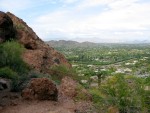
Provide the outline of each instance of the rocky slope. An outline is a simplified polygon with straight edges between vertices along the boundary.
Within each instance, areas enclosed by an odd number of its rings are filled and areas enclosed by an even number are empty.
[[[50,91],[51,88],[51,82],[44,78],[42,79],[33,79],[27,89],[31,91],[31,93],[34,89],[34,92],[36,95],[33,95],[26,92],[24,92],[24,96],[22,97],[29,97],[27,101],[26,99],[21,97],[20,94],[11,92],[3,93],[0,92],[0,113],[97,113],[93,107],[92,104],[91,100],[90,102],[90,95],[86,95],[88,94],[84,91],[83,90],[79,91],[77,90],[79,84],[73,80],[69,77],[64,77],[62,80],[61,84],[62,85],[58,86],[58,96],[57,101],[51,101],[51,99],[49,100],[43,100],[43,97],[46,97],[46,99],[48,95],[43,95],[43,90],[45,90],[48,94],[52,95],[48,97],[50,97],[54,97],[53,93],[50,93],[52,90]],[[77,101],[75,97],[77,94],[78,93],[85,93],[84,95],[88,97],[89,99],[85,100]],[[42,99],[38,100],[35,99],[35,96],[37,97],[42,96]],[[41,87],[41,84],[45,84],[46,87]],[[2,106],[1,101],[3,101],[3,105]],[[53,90],[54,92],[55,90],[55,89]],[[50,84],[50,87],[47,86],[49,86]],[[32,99],[30,98],[33,97]]]
[[[21,92],[16,93],[12,92],[10,92],[10,88],[5,89],[5,85],[10,82],[6,80],[8,79],[0,78],[0,113],[34,113],[32,112],[39,113],[87,113],[85,112],[93,113],[93,111],[91,111],[92,106],[91,99],[91,95],[89,95],[84,89],[83,91],[77,87],[80,85],[70,77],[64,77],[60,83],[62,84],[56,86],[53,81],[50,80],[46,78],[34,78],[30,80],[28,84],[26,84],[26,88]],[[24,61],[34,70],[44,73],[51,73],[50,67],[57,65],[64,65],[69,68],[71,68],[71,66],[62,54],[58,52],[54,49],[43,42],[35,33],[25,22],[14,15],[8,12],[9,13],[0,12],[0,44],[8,40],[12,39],[16,40],[26,48],[26,49],[22,56]],[[77,96],[81,96],[79,94],[85,95],[86,98],[87,96],[87,102],[86,100],[78,101],[76,102],[75,100]]]
[[[21,19],[9,12],[5,13],[4,12],[0,12],[0,43],[1,43],[7,40],[15,38],[20,43],[27,49],[23,55],[23,57],[24,61],[28,64],[34,69],[40,72],[47,73],[49,73],[50,70],[49,70],[51,66],[58,65],[64,65],[68,67],[72,67],[71,66],[62,54],[58,52],[51,47],[44,43],[29,26]]]

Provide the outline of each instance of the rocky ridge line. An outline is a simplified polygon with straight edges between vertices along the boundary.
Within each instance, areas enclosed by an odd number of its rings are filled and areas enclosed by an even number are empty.
[[[28,25],[21,19],[9,12],[5,13],[4,12],[0,12],[0,43],[1,43],[11,38],[13,38],[17,39],[17,41],[23,45],[26,49],[23,55],[22,56],[25,62],[30,65],[30,67],[40,72],[45,73],[50,73],[50,67],[54,66],[55,65],[64,65],[70,68],[71,66],[63,55],[57,51],[53,48],[44,43]]]

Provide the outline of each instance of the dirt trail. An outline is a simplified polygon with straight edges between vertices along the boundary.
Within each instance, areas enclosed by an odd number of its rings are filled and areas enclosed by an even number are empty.
[[[74,102],[73,100],[63,96],[59,96],[57,103],[56,101],[41,101],[35,100],[29,101],[28,99],[28,101],[21,98],[20,94],[16,93],[0,92],[0,113],[75,113],[75,111],[76,107]]]
[[[25,100],[21,98],[20,94],[14,93],[4,94],[3,92],[3,96],[1,92],[0,93],[0,113],[93,113],[93,111],[89,111],[89,109],[91,105],[91,103],[86,101],[74,102],[74,100],[70,98],[61,95],[60,94],[57,102],[55,101],[51,101],[43,100],[45,101],[33,100]]]
[[[17,105],[13,106],[8,106],[3,108],[0,112],[3,113],[74,113],[73,107],[72,109],[71,106],[67,106],[67,107],[63,105],[62,106],[59,102],[45,101],[23,101]]]
[[[93,110],[92,102],[90,101],[80,101],[82,100],[75,101],[74,102],[73,97],[67,96],[64,92],[63,94],[64,89],[66,92],[66,89],[65,89],[58,87],[59,92],[58,95],[58,101],[50,101],[46,100],[42,101],[38,100],[26,100],[22,98],[20,93],[15,93],[11,92],[8,90],[0,91],[0,113],[96,113],[95,110],[94,108]],[[65,83],[64,81],[65,87],[63,88],[67,88],[67,93],[72,94],[71,90],[69,86],[74,86],[72,81],[69,81],[67,78]]]

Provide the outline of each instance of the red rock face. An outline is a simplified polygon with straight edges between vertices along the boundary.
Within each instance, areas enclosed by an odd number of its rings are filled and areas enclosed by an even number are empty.
[[[47,100],[52,100],[57,101],[58,93],[58,91],[55,84],[53,82],[46,78],[34,78],[36,79],[32,79],[30,82],[28,87],[22,91],[22,94],[23,98],[28,99],[32,99]]]
[[[84,95],[84,98],[89,101],[92,101],[92,97],[91,94],[89,94],[87,90],[83,88],[80,89],[79,87],[79,83],[78,83],[74,80],[71,78],[66,76],[66,77],[63,78],[61,82],[60,88],[59,89],[59,93],[64,96],[66,96],[72,98],[78,98],[79,95]]]
[[[73,78],[68,77],[64,77],[61,82],[60,89],[60,93],[62,93],[62,95],[66,95],[68,97],[74,98],[77,94],[76,88],[77,90],[77,84],[78,86],[77,82],[72,79]]]
[[[3,27],[2,25],[5,23],[10,23],[9,28],[12,28],[7,30],[8,33],[6,34],[12,33],[12,31],[16,31],[15,38],[17,38],[18,42],[22,44],[26,49],[25,53],[22,56],[25,62],[31,66],[31,68],[33,68],[38,71],[45,73],[49,73],[50,70],[49,70],[51,66],[58,65],[63,65],[68,67],[69,69],[71,66],[62,54],[58,52],[51,47],[50,47],[42,41],[28,25],[21,19],[20,19],[14,15],[8,12],[9,13],[2,13],[0,11],[0,29],[4,28]],[[0,40],[4,40],[8,36],[1,33],[0,38]],[[2,37],[4,38],[1,38]],[[12,29],[13,28],[13,30]]]
[[[10,17],[3,12],[0,11],[0,42],[2,42],[11,38],[15,37],[15,29],[13,27],[13,23]]]

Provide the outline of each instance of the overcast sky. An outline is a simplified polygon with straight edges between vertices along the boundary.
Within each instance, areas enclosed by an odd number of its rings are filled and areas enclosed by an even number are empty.
[[[80,42],[84,41],[101,42],[120,42],[131,41],[138,40],[136,41],[150,40],[150,0],[0,0],[0,10],[6,12],[8,11],[13,13],[17,16],[23,19],[37,34],[40,38],[46,41],[49,40],[75,40]]]

